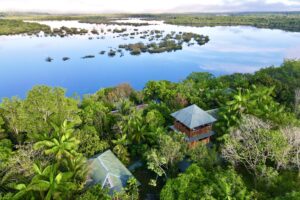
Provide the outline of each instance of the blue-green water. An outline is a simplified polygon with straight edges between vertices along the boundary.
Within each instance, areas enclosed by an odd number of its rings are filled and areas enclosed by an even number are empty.
[[[137,89],[142,89],[148,80],[162,80],[179,81],[183,79],[190,73],[196,71],[204,71],[219,75],[237,72],[253,72],[263,67],[274,65],[279,65],[287,58],[300,58],[300,33],[295,33],[278,30],[259,29],[251,27],[181,27],[159,23],[155,25],[138,27],[139,31],[156,29],[163,30],[167,33],[174,31],[193,32],[210,36],[210,42],[203,46],[194,45],[189,47],[185,45],[181,51],[157,54],[146,53],[138,56],[133,56],[125,52],[123,58],[118,55],[112,58],[105,55],[100,55],[99,51],[118,47],[119,44],[130,43],[141,41],[146,41],[138,37],[126,40],[122,37],[115,37],[119,34],[106,33],[105,39],[98,39],[94,36],[89,35],[81,36],[72,36],[63,38],[55,37],[15,36],[0,36],[0,97],[25,96],[27,91],[37,84],[43,84],[53,86],[60,86],[66,88],[69,96],[75,93],[80,95],[94,92],[103,87],[114,86],[121,83],[128,83]],[[121,26],[111,26],[88,24],[80,24],[76,22],[42,22],[55,27],[63,26],[103,29],[115,28]],[[91,59],[81,59],[81,57],[92,54],[96,57]],[[45,62],[45,58],[49,56],[54,58],[53,62]],[[130,34],[136,27],[126,27]],[[61,61],[64,56],[71,57],[69,61]],[[95,39],[88,40],[89,36]]]

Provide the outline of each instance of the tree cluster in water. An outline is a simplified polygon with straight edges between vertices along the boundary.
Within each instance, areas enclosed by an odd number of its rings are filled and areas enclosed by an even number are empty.
[[[142,42],[142,41],[134,43],[124,44],[119,44],[118,48],[112,49],[111,47],[109,51],[102,50],[98,53],[101,55],[107,54],[109,57],[113,57],[119,54],[121,58],[124,54],[123,50],[130,52],[131,55],[139,55],[142,53],[157,53],[170,52],[180,50],[182,50],[184,44],[187,44],[187,46],[191,46],[197,44],[201,46],[209,42],[209,37],[203,35],[190,32],[180,32],[176,33],[175,31],[165,34],[165,30],[148,30],[140,31],[136,28],[133,29],[133,32],[129,32],[126,28],[115,28],[113,29],[109,28],[105,30],[104,29],[98,30],[94,29],[90,31],[93,36],[88,37],[89,40],[93,40],[97,34],[96,39],[105,39],[105,35],[109,32],[113,34],[113,38],[120,37],[124,40],[139,38],[143,40],[147,40],[147,43]],[[88,31],[84,29],[69,28],[65,27],[61,27],[60,29],[54,29],[53,32],[61,37],[68,35],[79,34],[84,34],[88,33]],[[82,59],[90,58],[94,58],[94,55],[87,55],[82,57]],[[50,57],[46,58],[46,62],[51,62],[54,60]],[[63,61],[70,60],[68,59],[63,59]]]
[[[147,44],[145,44],[141,42],[133,44],[127,44],[119,45],[119,48],[124,49],[131,52],[130,53],[130,54],[135,55],[139,55],[139,54],[147,52],[152,53],[158,53],[169,52],[179,50],[181,50],[184,43],[188,43],[188,46],[193,45],[195,44],[190,42],[193,40],[199,45],[203,45],[209,41],[209,37],[207,36],[202,35],[193,33],[180,33],[176,34],[175,32],[170,33],[172,34],[168,34],[159,42],[158,43],[154,42]],[[162,37],[160,30],[159,34],[150,37],[148,41],[152,41],[154,37],[158,38]],[[146,37],[145,36],[141,36],[141,38],[145,39]],[[153,33],[155,32],[154,30]]]

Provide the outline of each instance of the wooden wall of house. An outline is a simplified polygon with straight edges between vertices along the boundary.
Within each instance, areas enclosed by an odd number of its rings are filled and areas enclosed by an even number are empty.
[[[208,144],[210,141],[210,137],[203,139],[199,141],[189,142],[188,145],[189,148],[194,148],[198,145],[202,143],[203,144]]]
[[[176,121],[175,120],[174,125],[175,128],[183,133],[184,133],[188,136],[190,135],[188,134],[192,131],[190,129],[178,121]]]
[[[194,130],[192,130],[187,127],[178,121],[175,121],[174,123],[174,127],[178,130],[184,133],[189,137],[193,137],[201,134],[205,134],[211,131],[212,130],[212,126],[211,124],[209,125],[197,128]],[[203,143],[206,144],[210,142],[210,137],[206,138],[205,138],[199,141],[189,142],[188,145],[189,148],[195,148],[199,143]]]
[[[198,135],[200,134],[204,134],[210,132],[212,129],[212,125],[208,125],[203,127],[196,128],[195,130],[192,130],[187,127],[178,121],[175,121],[174,123],[174,127],[178,130],[184,133],[189,137],[193,137]]]
[[[191,131],[189,135],[189,137],[193,137],[201,134],[210,133],[208,132],[212,131],[212,125],[207,125],[207,126],[196,128],[196,129]]]

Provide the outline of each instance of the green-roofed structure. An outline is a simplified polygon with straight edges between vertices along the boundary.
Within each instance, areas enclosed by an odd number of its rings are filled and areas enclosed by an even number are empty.
[[[100,184],[103,188],[107,188],[109,189],[111,194],[115,192],[120,192],[126,185],[128,180],[132,177],[134,177],[131,173],[122,163],[111,151],[112,150],[108,150],[103,153],[95,156],[89,160],[89,169],[90,167],[88,178],[88,186],[91,186],[96,184]]]
[[[215,117],[214,117],[208,112],[203,110],[196,105],[195,104],[190,106],[189,106],[171,114],[171,116],[175,118],[174,125],[170,127],[175,131],[181,132],[185,134],[186,136],[186,140],[191,148],[195,146],[200,142],[209,143],[210,141],[211,136],[215,134],[212,130],[212,127],[213,123],[217,121]]]

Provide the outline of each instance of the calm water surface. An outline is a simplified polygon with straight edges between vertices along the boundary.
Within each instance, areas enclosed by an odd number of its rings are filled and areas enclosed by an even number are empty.
[[[183,27],[171,25],[166,25],[161,22],[152,22],[154,25],[138,27],[127,27],[127,33],[133,32],[133,29],[146,30],[165,30],[165,34],[174,31],[193,32],[210,36],[210,42],[203,46],[190,46],[184,45],[183,50],[174,52],[157,54],[142,54],[134,57],[126,52],[123,57],[118,56],[112,57],[98,54],[102,50],[106,50],[117,48],[119,44],[133,43],[140,41],[150,43],[136,35],[135,39],[117,37],[118,34],[107,33],[104,39],[97,39],[97,36],[90,35],[80,36],[71,36],[63,38],[55,37],[17,36],[0,36],[0,98],[16,96],[24,97],[29,89],[38,84],[43,84],[53,86],[60,86],[66,88],[69,96],[75,93],[80,95],[94,92],[103,87],[108,87],[127,82],[137,89],[142,89],[148,80],[161,80],[180,81],[192,72],[210,72],[217,76],[237,72],[253,72],[263,67],[274,65],[279,65],[287,58],[300,58],[300,33],[295,33],[278,30],[259,29],[251,27]],[[62,26],[104,30],[123,26],[84,24],[73,21],[47,21],[41,22],[49,25],[53,28]],[[54,58],[53,62],[45,62],[45,58],[49,56]],[[96,55],[91,59],[80,59],[86,55]],[[61,61],[64,56],[71,57],[69,61]],[[88,39],[93,36],[92,40]]]

